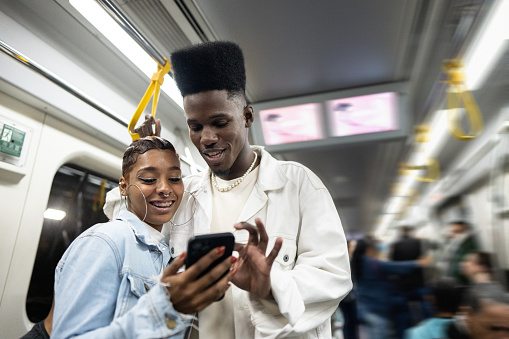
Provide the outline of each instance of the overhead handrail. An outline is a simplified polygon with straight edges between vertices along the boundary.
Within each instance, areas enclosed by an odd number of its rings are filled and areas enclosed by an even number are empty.
[[[156,49],[138,30],[124,15],[112,1],[108,0],[96,0],[101,6],[124,31],[149,55],[157,62],[157,72],[153,74],[150,85],[141,100],[128,126],[128,131],[133,141],[137,139],[141,136],[134,131],[136,124],[151,98],[153,95],[152,104],[152,108],[151,115],[155,118],[160,91],[160,87],[164,81],[164,75],[168,73],[171,67],[170,63]]]
[[[450,133],[455,137],[461,140],[470,140],[478,137],[483,132],[483,121],[481,113],[477,104],[472,94],[467,88],[465,84],[465,79],[463,67],[463,62],[454,59],[452,60],[444,60],[443,69],[448,78],[445,82],[449,84],[447,91],[447,103],[448,125]],[[470,133],[464,132],[461,126],[461,103],[463,103],[466,115],[469,121],[470,127]]]
[[[1,40],[0,41],[0,50],[5,54],[36,72],[66,91],[94,108],[115,121],[126,127],[129,125],[125,118],[109,110],[91,98],[56,75],[22,54]]]
[[[162,66],[158,64],[157,68],[159,69],[152,76],[150,85],[142,98],[128,126],[128,131],[133,141],[139,139],[140,135],[134,131],[135,126],[146,107],[152,97],[152,108],[151,115],[155,117],[157,108],[160,91],[160,87],[164,81],[164,75],[168,73],[171,67],[170,63],[165,57],[166,63]]]
[[[139,46],[143,49],[162,67],[166,64],[166,60],[147,39],[146,40],[143,36],[115,5],[112,1],[108,0],[96,0],[97,3],[101,5],[106,12],[110,15],[115,22],[122,27],[127,34],[137,42]]]

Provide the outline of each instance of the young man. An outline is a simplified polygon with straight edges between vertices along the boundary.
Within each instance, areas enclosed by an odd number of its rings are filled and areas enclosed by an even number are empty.
[[[253,108],[246,103],[245,92],[246,79],[243,54],[239,46],[230,42],[212,42],[198,45],[174,52],[170,58],[175,79],[184,99],[184,107],[191,139],[209,167],[206,173],[184,177],[184,188],[192,193],[181,205],[188,207],[178,211],[168,230],[172,255],[176,256],[186,249],[188,239],[195,234],[226,232],[234,232],[237,243],[249,244],[239,249],[239,266],[231,287],[222,300],[213,304],[199,314],[199,333],[201,338],[253,338],[266,337],[331,338],[330,318],[340,302],[352,287],[346,241],[337,211],[328,190],[313,172],[298,163],[278,161],[261,147],[248,145],[248,131],[254,120]],[[262,229],[264,224],[269,238],[258,238],[258,229],[250,224],[255,224]],[[273,255],[280,248],[273,264]]]
[[[210,168],[206,173],[186,178],[185,188],[194,193],[198,207],[189,226],[172,226],[170,233],[171,244],[183,251],[186,241],[176,235],[234,231],[233,225],[239,221],[263,223],[269,236],[268,250],[282,237],[282,246],[269,275],[259,274],[265,266],[264,257],[250,255],[243,264],[253,264],[247,272],[250,278],[242,281],[241,269],[232,281],[235,285],[222,301],[214,304],[199,314],[201,338],[243,338],[287,336],[298,335],[307,338],[330,337],[330,318],[340,301],[352,288],[345,237],[335,206],[325,186],[310,170],[297,163],[278,161],[260,147],[250,147],[248,140],[248,130],[254,120],[253,108],[246,103],[245,92],[246,78],[242,51],[236,44],[229,42],[213,42],[194,46],[172,53],[171,60],[174,77],[184,99],[184,107],[191,140]],[[236,241],[243,244],[248,240],[247,232],[236,231]],[[183,233],[182,227],[189,230]]]

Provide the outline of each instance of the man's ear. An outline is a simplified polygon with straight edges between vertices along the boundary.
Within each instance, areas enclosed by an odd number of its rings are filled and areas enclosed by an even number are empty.
[[[244,109],[243,114],[245,123],[245,127],[248,128],[251,126],[254,120],[254,111],[252,106],[251,105],[247,105]]]
[[[119,185],[120,195],[123,196],[127,196],[127,191],[126,193],[127,185],[125,178],[122,176],[119,180]]]

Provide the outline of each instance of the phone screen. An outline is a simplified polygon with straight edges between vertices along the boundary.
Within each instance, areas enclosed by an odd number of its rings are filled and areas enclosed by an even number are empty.
[[[187,268],[195,263],[203,256],[213,249],[221,246],[225,246],[225,251],[223,255],[212,263],[212,264],[199,275],[203,276],[228,257],[232,255],[234,244],[234,235],[230,232],[226,232],[224,233],[217,233],[194,236],[189,240],[187,254],[185,263]]]

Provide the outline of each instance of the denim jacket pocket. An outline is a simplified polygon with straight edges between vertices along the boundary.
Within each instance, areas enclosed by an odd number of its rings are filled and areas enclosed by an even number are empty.
[[[155,283],[152,279],[148,278],[144,278],[140,276],[131,273],[127,273],[127,277],[129,284],[131,293],[135,295],[135,296],[139,298],[148,292],[155,284]]]

